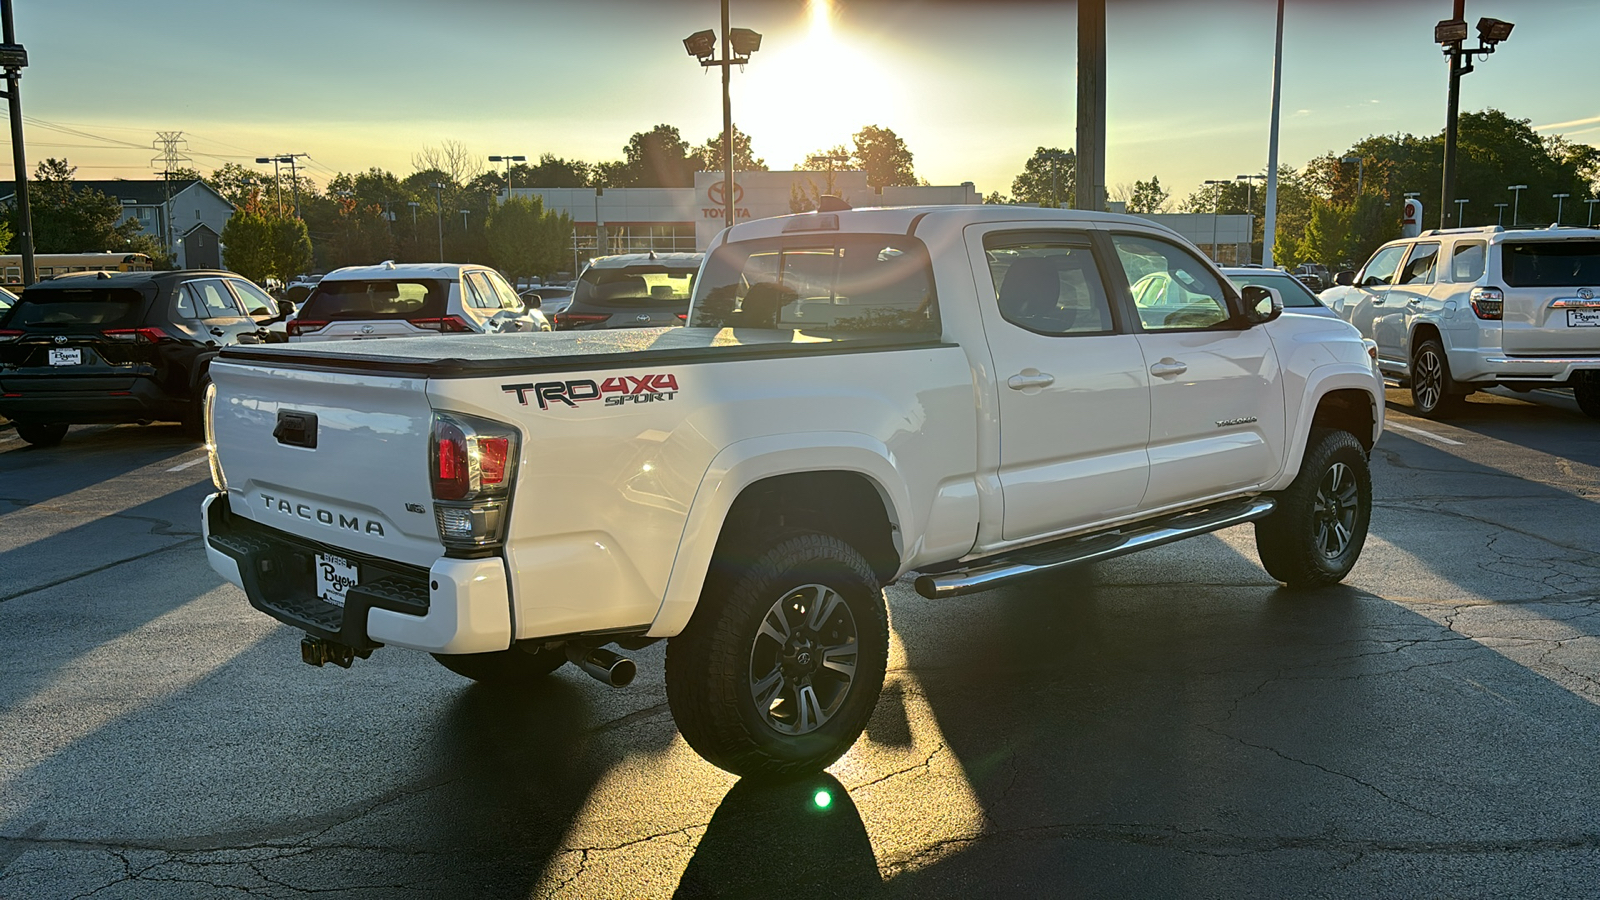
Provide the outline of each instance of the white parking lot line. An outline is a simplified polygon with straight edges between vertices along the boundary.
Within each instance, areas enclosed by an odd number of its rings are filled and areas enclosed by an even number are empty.
[[[207,457],[204,456],[169,468],[165,471],[174,472],[184,470],[202,463],[206,462]]]
[[[1386,422],[1385,427],[1418,435],[1447,445],[1458,446],[1463,446],[1463,443],[1420,429],[1392,422]]]

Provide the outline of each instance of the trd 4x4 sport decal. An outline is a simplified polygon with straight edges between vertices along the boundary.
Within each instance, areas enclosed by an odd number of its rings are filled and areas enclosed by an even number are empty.
[[[532,394],[540,409],[548,409],[555,402],[572,408],[585,401],[602,400],[605,406],[615,406],[673,400],[678,392],[678,384],[674,374],[648,374],[640,376],[626,376],[608,377],[601,383],[588,379],[511,384],[502,385],[503,392],[515,393],[520,404],[527,406]]]

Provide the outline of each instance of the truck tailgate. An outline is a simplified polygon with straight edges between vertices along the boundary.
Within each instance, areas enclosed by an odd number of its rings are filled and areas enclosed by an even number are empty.
[[[433,518],[428,468],[431,416],[424,379],[340,373],[216,361],[210,369],[217,392],[212,425],[233,512],[258,523],[343,550],[428,567],[444,553]]]

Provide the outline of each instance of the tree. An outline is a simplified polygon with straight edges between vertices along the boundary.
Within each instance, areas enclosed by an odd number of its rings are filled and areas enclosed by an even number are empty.
[[[253,198],[262,197],[271,190],[272,184],[270,178],[255,170],[247,168],[237,163],[229,162],[214,170],[206,181],[216,191],[236,207],[245,207]]]
[[[1010,199],[996,191],[985,196],[983,200],[983,204],[996,205],[1003,205],[1011,202]]]
[[[1048,148],[1040,146],[1025,164],[1024,171],[1013,180],[1012,191],[1015,203],[1031,203],[1046,207],[1071,206],[1075,191],[1075,152],[1071,149]]]
[[[290,216],[269,219],[273,271],[281,279],[287,280],[292,275],[306,271],[311,268],[313,260],[312,246],[306,223],[302,219]]]
[[[918,184],[913,168],[913,156],[901,138],[893,130],[875,125],[869,125],[856,132],[853,139],[855,147],[850,162],[867,173],[867,183],[876,189],[891,186],[913,186]]]
[[[836,145],[831,148],[814,151],[807,154],[799,169],[807,171],[832,171],[849,167],[854,157],[850,149],[842,145]]]
[[[223,264],[230,270],[258,283],[276,274],[272,256],[271,228],[266,216],[252,210],[241,209],[235,211],[225,225],[220,238],[224,247]]]
[[[447,138],[437,146],[425,146],[412,157],[413,166],[419,172],[435,171],[443,175],[446,182],[459,185],[468,183],[484,171],[486,158],[469,151],[463,143]]]
[[[95,189],[78,186],[74,180],[76,169],[65,159],[48,158],[37,164],[30,203],[35,251],[42,253],[72,253],[131,249],[132,240],[142,231],[139,223],[132,219],[123,220],[123,209],[116,200]],[[13,206],[8,213],[8,227],[14,234],[18,229],[16,221],[17,212]]]
[[[733,143],[734,149],[733,166],[736,171],[767,171],[768,167],[764,160],[753,155],[750,137],[739,129],[735,123],[733,130]],[[707,140],[704,145],[694,148],[693,154],[700,171],[724,171],[723,135],[718,133]]]
[[[546,152],[539,157],[538,165],[531,167],[521,164],[513,167],[513,178],[516,185],[524,187],[555,188],[569,188],[590,186],[593,175],[593,165],[577,160],[566,160]]]
[[[1164,212],[1169,202],[1170,194],[1160,185],[1158,176],[1154,176],[1148,181],[1136,181],[1126,199],[1128,213],[1153,214]]]
[[[634,134],[624,149],[625,161],[620,170],[613,174],[621,180],[619,186],[640,187],[692,187],[697,161],[691,158],[689,144],[682,139],[676,127],[660,123],[651,130]]]
[[[571,231],[570,216],[545,211],[539,198],[516,197],[498,207],[493,213],[488,223],[487,238],[491,258],[495,266],[513,280],[529,275],[545,275],[558,269],[565,260]]]

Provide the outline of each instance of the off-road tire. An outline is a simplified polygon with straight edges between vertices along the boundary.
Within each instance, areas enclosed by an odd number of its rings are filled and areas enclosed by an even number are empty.
[[[1409,381],[1412,398],[1413,411],[1420,417],[1438,419],[1458,414],[1465,405],[1465,397],[1469,392],[1456,383],[1450,373],[1447,355],[1439,341],[1428,339],[1419,344],[1413,354]]]
[[[19,437],[30,445],[37,447],[52,447],[60,444],[67,433],[69,426],[65,424],[38,424],[14,423]]]
[[[669,640],[666,661],[666,694],[676,723],[688,744],[710,763],[740,776],[791,776],[818,772],[839,758],[860,736],[877,702],[882,687],[888,656],[888,621],[882,590],[869,564],[855,548],[831,534],[783,528],[721,545],[695,614],[683,632]],[[778,687],[767,694],[763,688],[776,674]],[[848,677],[836,668],[855,663]],[[771,615],[794,617],[774,624]]]
[[[1371,482],[1366,451],[1353,434],[1343,431],[1315,426],[1311,431],[1299,473],[1289,487],[1276,496],[1277,506],[1273,513],[1255,524],[1257,550],[1266,572],[1290,588],[1311,588],[1337,583],[1347,575],[1359,557],[1369,527],[1371,510]],[[1333,526],[1336,521],[1346,531],[1342,545],[1337,543],[1340,531]]]
[[[1573,386],[1576,401],[1581,411],[1591,418],[1600,419],[1600,383],[1591,382]]]
[[[486,684],[516,684],[545,678],[568,661],[561,648],[528,651],[515,646],[506,650],[474,654],[431,654],[441,665],[458,675]]]

